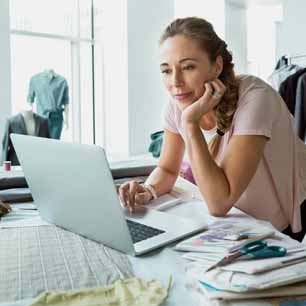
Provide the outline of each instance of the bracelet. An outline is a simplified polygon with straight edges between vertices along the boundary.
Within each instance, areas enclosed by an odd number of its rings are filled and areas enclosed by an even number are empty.
[[[219,129],[217,127],[217,131],[216,131],[218,135],[222,137],[222,135],[223,137],[225,133]]]
[[[158,198],[157,194],[154,188],[151,184],[144,183],[143,186],[145,188],[152,194],[154,200]]]

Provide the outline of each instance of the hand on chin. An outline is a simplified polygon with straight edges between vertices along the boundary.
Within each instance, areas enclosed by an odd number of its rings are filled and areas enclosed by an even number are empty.
[[[181,101],[174,99],[175,102],[178,106],[181,111],[182,111],[195,102],[196,101],[191,101],[189,100],[185,101]]]

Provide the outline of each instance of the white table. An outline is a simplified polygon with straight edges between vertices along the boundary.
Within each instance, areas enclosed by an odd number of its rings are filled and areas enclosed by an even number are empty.
[[[136,276],[141,277],[148,280],[153,279],[158,279],[166,286],[171,275],[173,279],[173,285],[168,298],[164,306],[182,306],[197,305],[191,295],[185,286],[185,275],[184,268],[186,261],[182,258],[180,253],[172,249],[173,244],[139,257],[130,257],[134,270]],[[221,218],[215,218],[209,215],[205,203],[199,199],[200,197],[197,187],[190,183],[180,178],[175,186],[177,186],[186,190],[195,197],[187,202],[172,208],[167,211],[170,218],[172,214],[202,220],[204,219],[209,224]],[[226,217],[221,219],[234,220],[244,223],[248,222],[256,222],[256,220],[247,215],[235,208],[233,208]],[[16,302],[4,305],[19,306],[26,306],[29,300],[25,301]],[[266,301],[252,301],[250,305],[271,305]],[[223,304],[226,305],[246,305],[245,301],[233,304]],[[288,236],[288,242],[290,239]],[[0,304],[2,306],[5,304]]]
[[[173,287],[165,306],[173,306],[198,305],[191,296],[190,292],[185,288],[185,276],[184,267],[187,261],[181,258],[181,253],[173,250],[171,245],[159,250],[138,258],[130,258],[133,264],[134,269],[137,276],[147,279],[155,278],[161,280],[165,286],[166,285],[171,274],[173,278]],[[196,199],[172,208],[168,210],[169,214],[175,214],[181,216],[188,217],[200,220],[205,220],[209,224],[221,219],[228,220],[234,220],[243,223],[257,222],[258,221],[233,207],[225,218],[216,218],[209,215],[208,212],[207,207],[204,202],[198,199],[200,195],[197,187],[184,180],[178,179],[177,186],[182,187],[191,191]],[[266,305],[264,306],[272,305],[266,300],[254,300],[249,302],[243,301],[233,303],[215,304],[218,305]],[[284,237],[290,242],[291,238],[279,232],[276,234]],[[264,222],[266,226],[270,226],[273,228],[271,224]]]

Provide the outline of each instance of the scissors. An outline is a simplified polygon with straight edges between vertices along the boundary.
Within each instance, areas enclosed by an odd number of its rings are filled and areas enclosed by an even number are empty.
[[[280,257],[285,256],[287,252],[286,248],[279,246],[268,246],[266,241],[261,240],[257,240],[246,244],[240,248],[235,252],[231,253],[223,258],[215,264],[210,267],[206,270],[206,272],[211,270],[217,267],[224,266],[234,261],[241,256],[246,255],[252,258],[260,259],[265,258]]]

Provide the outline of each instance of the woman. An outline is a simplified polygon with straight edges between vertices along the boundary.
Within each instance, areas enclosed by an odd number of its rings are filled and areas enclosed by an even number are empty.
[[[278,230],[283,231],[300,241],[306,231],[301,222],[301,204],[306,198],[306,146],[298,139],[293,130],[292,119],[281,97],[268,85],[258,78],[251,76],[234,76],[232,57],[225,42],[217,36],[211,24],[202,19],[192,17],[174,20],[166,29],[160,40],[161,61],[160,66],[165,86],[171,97],[164,114],[164,141],[158,167],[150,174],[144,186],[132,181],[120,186],[119,193],[121,199],[132,211],[136,206],[149,203],[152,199],[170,191],[177,179],[185,150],[188,156],[194,178],[211,214],[215,216],[224,216],[234,206],[256,218],[270,221]]]

